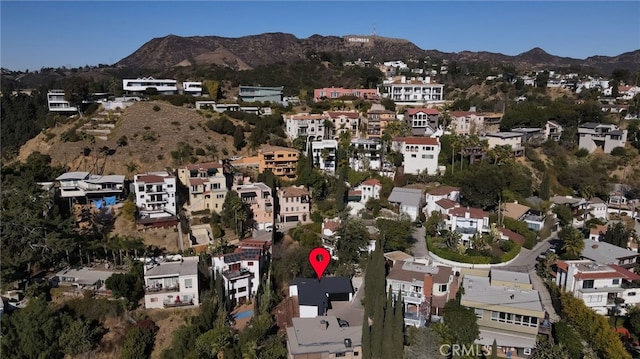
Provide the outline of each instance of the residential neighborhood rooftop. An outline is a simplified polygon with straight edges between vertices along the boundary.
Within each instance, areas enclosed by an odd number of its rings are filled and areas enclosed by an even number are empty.
[[[543,315],[543,310],[538,291],[536,290],[521,290],[500,286],[492,286],[488,277],[481,277],[468,275],[464,277],[463,284],[464,291],[463,298],[465,302],[472,302],[482,306],[485,309],[500,311],[504,311],[504,307],[529,311],[539,312],[541,318]]]
[[[422,191],[418,189],[404,188],[394,187],[388,199],[389,202],[396,203],[400,203],[404,205],[419,207],[422,201]]]
[[[182,276],[183,275],[197,275],[198,269],[199,257],[184,257],[178,261],[170,261],[160,262],[150,268],[145,270],[145,277],[165,276],[176,275]]]
[[[584,239],[584,248],[581,254],[582,257],[604,264],[617,263],[620,258],[627,258],[640,256],[640,253],[605,242],[590,240],[592,239]]]
[[[340,327],[336,316],[324,316],[314,318],[292,318],[293,326],[287,328],[288,345],[290,354],[294,355],[329,352],[333,354],[347,351],[349,347],[357,347],[361,346],[362,326],[356,326]]]

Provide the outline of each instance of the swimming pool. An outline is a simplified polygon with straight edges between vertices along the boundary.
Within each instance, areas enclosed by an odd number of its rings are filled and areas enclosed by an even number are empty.
[[[253,310],[250,310],[246,311],[237,313],[234,315],[234,319],[240,319],[249,317],[253,316]]]

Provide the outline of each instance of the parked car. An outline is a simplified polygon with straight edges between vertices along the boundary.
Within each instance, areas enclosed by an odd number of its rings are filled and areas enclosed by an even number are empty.
[[[272,224],[268,224],[265,226],[265,230],[268,232],[272,232],[273,228],[273,225]]]

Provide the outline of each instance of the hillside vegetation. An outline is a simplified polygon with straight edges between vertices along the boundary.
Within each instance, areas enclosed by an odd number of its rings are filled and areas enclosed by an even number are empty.
[[[17,159],[24,160],[35,151],[50,155],[53,163],[66,166],[71,170],[88,171],[106,174],[131,174],[137,172],[156,170],[196,161],[209,161],[237,154],[233,146],[232,136],[219,134],[209,129],[206,124],[215,114],[208,118],[195,110],[171,105],[165,102],[154,101],[137,103],[121,112],[104,112],[85,118],[75,118],[44,131],[22,146]],[[101,125],[114,125],[108,134],[95,131],[109,128]],[[83,134],[85,127],[91,135]],[[73,137],[74,132],[78,134],[77,138]],[[186,145],[192,146],[191,152]]]

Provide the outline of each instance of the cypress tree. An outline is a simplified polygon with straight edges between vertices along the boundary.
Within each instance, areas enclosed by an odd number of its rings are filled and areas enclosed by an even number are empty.
[[[495,338],[492,344],[491,351],[491,359],[496,359],[498,358],[497,353],[497,343]]]
[[[396,336],[394,332],[394,310],[393,306],[392,289],[390,285],[387,292],[387,298],[385,306],[385,311],[383,329],[383,339],[392,339],[386,343],[382,347],[382,358],[392,358],[396,349],[394,337]]]
[[[361,341],[362,345],[362,359],[371,359],[371,329],[369,325],[369,319],[366,311],[363,319],[362,330],[362,337]]]
[[[399,359],[402,359],[404,350],[404,303],[402,299],[402,293],[403,292],[399,291],[397,299],[395,303],[394,314],[393,336],[393,340],[395,349],[394,352],[394,356]]]
[[[550,179],[548,173],[545,173],[542,179],[542,181],[540,185],[539,193],[539,197],[545,201],[549,200],[550,196]]]
[[[374,315],[373,320],[373,324],[371,332],[371,357],[374,359],[387,359],[382,356],[383,342],[385,338],[384,327],[384,299],[376,301]]]

